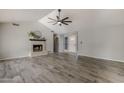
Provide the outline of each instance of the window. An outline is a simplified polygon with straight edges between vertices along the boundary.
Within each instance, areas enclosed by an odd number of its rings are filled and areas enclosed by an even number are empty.
[[[68,50],[68,37],[65,37],[65,43],[64,46],[65,44],[65,49]]]

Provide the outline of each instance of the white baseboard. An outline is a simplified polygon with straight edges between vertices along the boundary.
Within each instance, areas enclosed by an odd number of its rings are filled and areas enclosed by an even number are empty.
[[[77,55],[80,56],[84,56],[94,58],[98,59],[109,60],[119,62],[124,62],[124,60],[119,60],[107,58],[98,57],[85,55],[79,54]],[[18,56],[20,57],[16,57],[4,58],[0,58],[0,60],[8,60],[21,58],[29,57],[31,56]],[[51,53],[52,53],[52,52],[51,51]]]
[[[78,54],[78,56],[84,56],[94,58],[103,60],[107,60],[119,62],[124,62],[124,60],[120,60],[108,58],[98,57],[86,55]]]
[[[25,55],[27,56],[22,56],[14,57],[2,58],[0,58],[0,60],[8,60],[21,58],[29,57],[33,57],[35,56]],[[54,52],[49,52],[52,53]],[[47,54],[48,54],[48,53],[47,52]]]
[[[0,60],[8,60],[21,58],[30,57],[28,56],[20,56],[18,57],[14,57],[4,58],[0,58]]]

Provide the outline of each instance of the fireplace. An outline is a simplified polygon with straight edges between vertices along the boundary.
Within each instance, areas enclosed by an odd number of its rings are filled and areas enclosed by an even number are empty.
[[[37,39],[39,40],[34,39],[30,39],[30,49],[29,56],[31,57],[36,56],[47,55],[48,53],[47,49],[46,48],[46,40],[41,40]]]
[[[39,45],[33,45],[33,52],[39,52],[43,51],[43,45],[41,44],[37,44]]]

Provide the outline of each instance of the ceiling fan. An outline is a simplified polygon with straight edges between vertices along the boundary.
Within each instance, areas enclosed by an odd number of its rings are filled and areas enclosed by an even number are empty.
[[[68,17],[66,17],[61,19],[60,12],[61,14],[61,9],[58,9],[58,16],[56,16],[56,19],[54,19],[49,17],[47,18],[51,20],[51,21],[47,23],[53,23],[53,25],[59,24],[57,25],[61,26],[62,24],[66,25],[70,25],[67,23],[72,23],[72,21],[66,20],[70,18]]]

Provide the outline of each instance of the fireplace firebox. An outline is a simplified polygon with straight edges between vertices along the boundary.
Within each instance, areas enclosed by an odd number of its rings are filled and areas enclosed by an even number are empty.
[[[43,51],[43,45],[41,44],[37,44],[39,45],[33,45],[33,52],[39,52]]]

